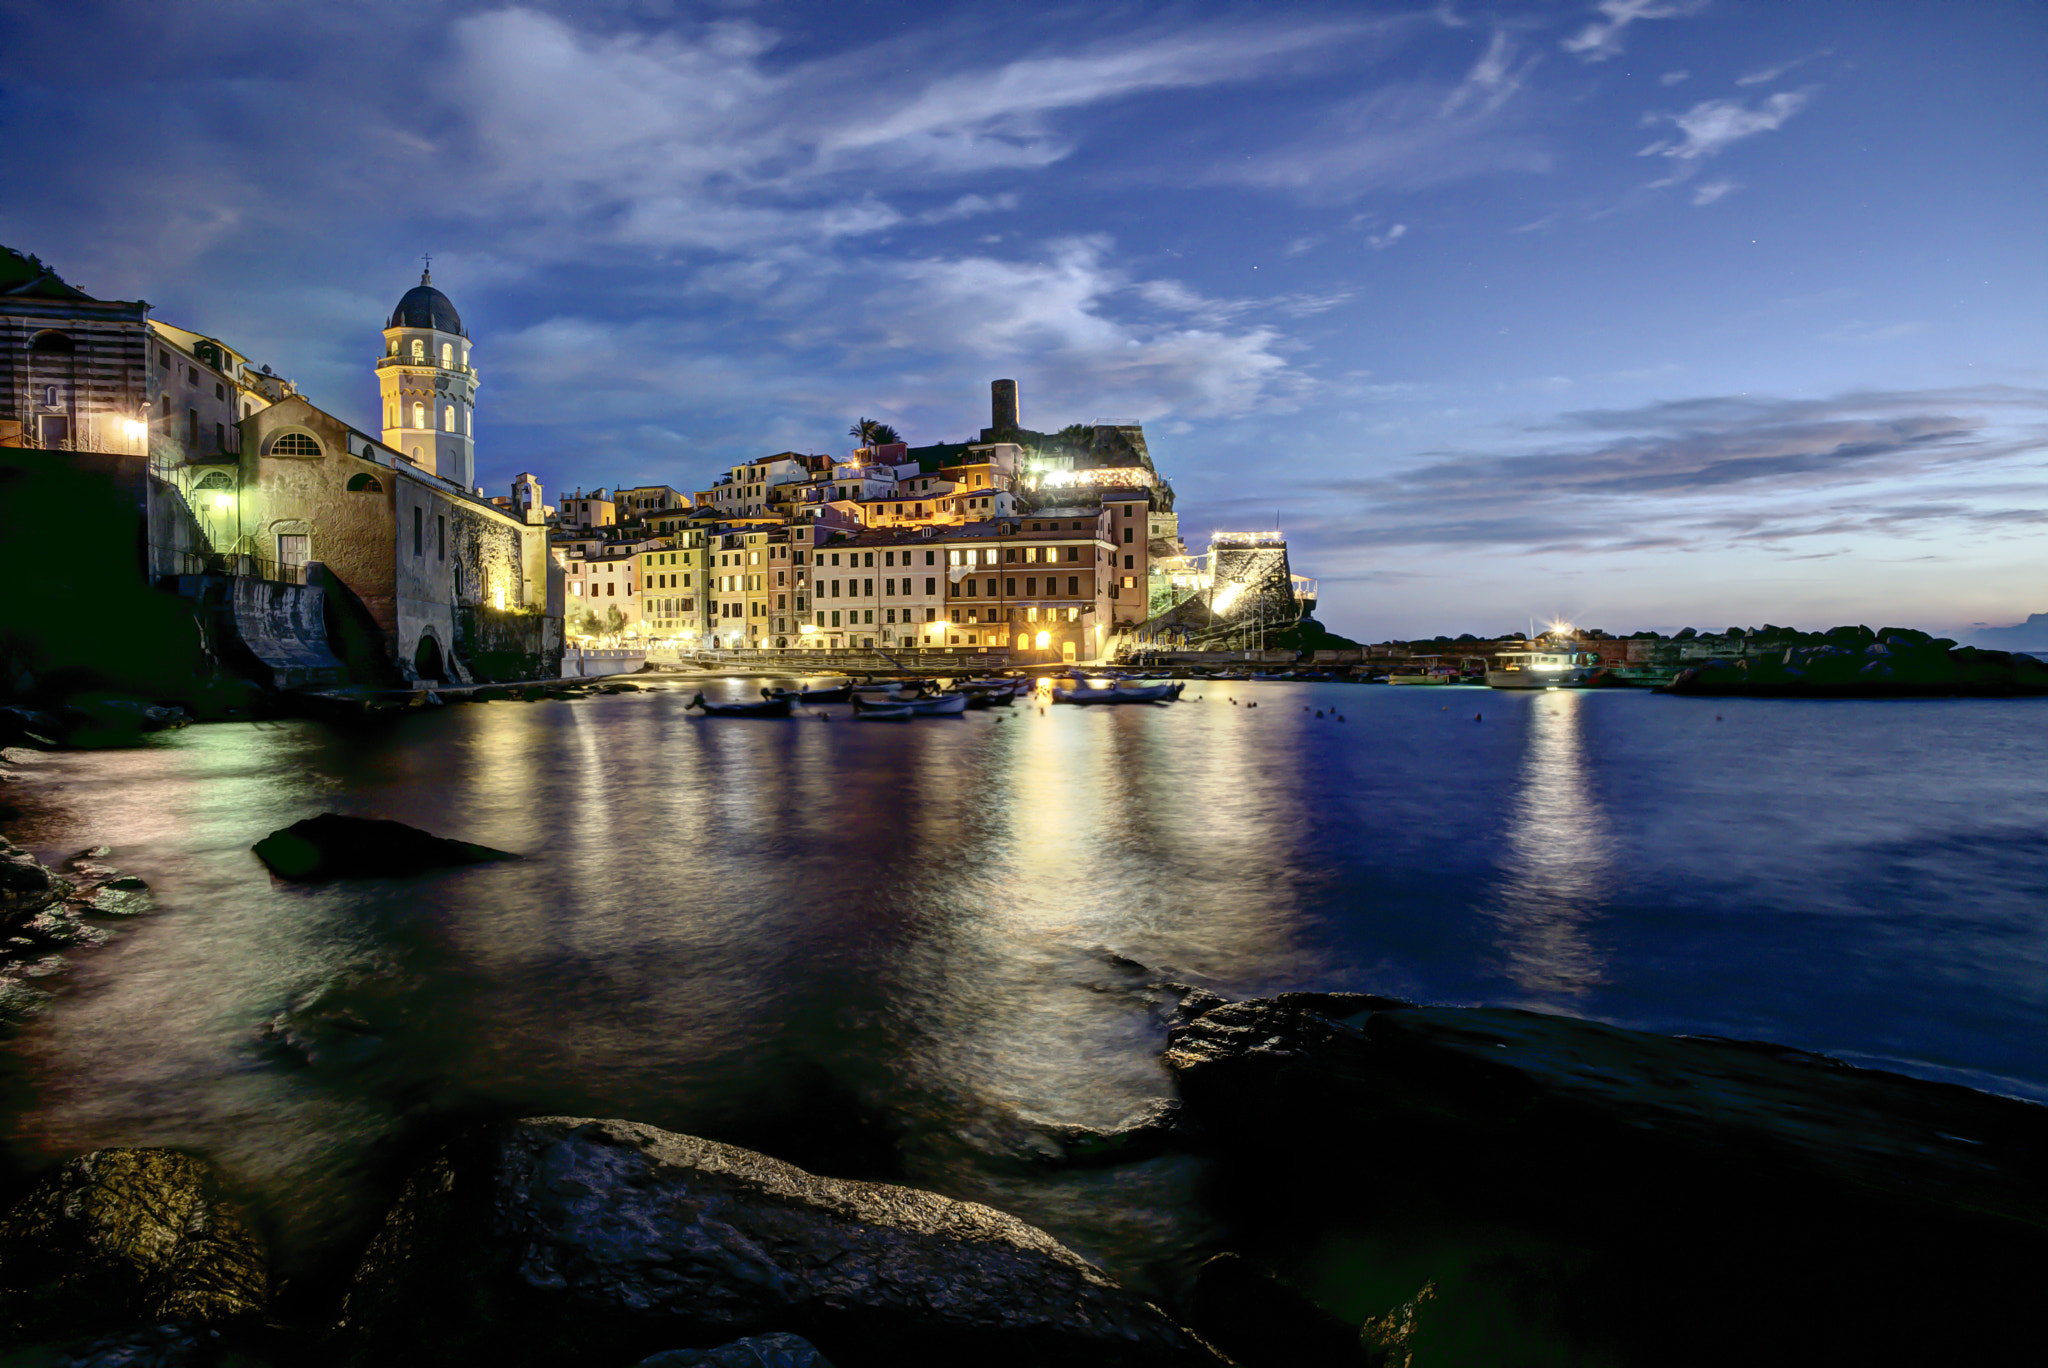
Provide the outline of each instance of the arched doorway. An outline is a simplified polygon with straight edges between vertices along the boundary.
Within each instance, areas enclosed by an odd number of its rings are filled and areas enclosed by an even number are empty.
[[[423,635],[416,650],[414,664],[415,675],[422,680],[439,682],[445,680],[445,670],[441,648],[433,636]]]

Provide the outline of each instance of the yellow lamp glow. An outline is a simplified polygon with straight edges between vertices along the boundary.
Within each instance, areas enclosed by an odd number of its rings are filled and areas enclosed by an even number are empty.
[[[225,511],[231,508],[233,504],[233,498],[231,494],[222,493],[214,496],[213,503],[216,510]]]
[[[148,431],[148,426],[145,421],[137,419],[129,419],[124,421],[123,428],[125,433],[130,439],[139,440],[145,437]]]
[[[501,610],[505,607],[505,590],[501,585],[492,589],[493,608]]]
[[[1035,641],[1036,648],[1041,649],[1045,649],[1049,648],[1051,640],[1049,632],[1045,631],[1041,631],[1036,634]]]

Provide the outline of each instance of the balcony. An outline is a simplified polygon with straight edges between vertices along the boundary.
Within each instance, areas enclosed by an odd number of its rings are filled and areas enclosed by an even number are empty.
[[[400,355],[386,355],[376,362],[375,369],[380,371],[389,368],[408,368],[429,370],[475,377],[480,373],[473,366],[458,364],[444,367],[432,358],[416,360]]]

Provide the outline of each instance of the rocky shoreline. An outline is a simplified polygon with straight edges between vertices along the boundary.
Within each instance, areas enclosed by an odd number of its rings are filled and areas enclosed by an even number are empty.
[[[1780,653],[1729,660],[1711,659],[1679,673],[1661,692],[1719,697],[1812,698],[1918,698],[1951,697],[2004,698],[2048,696],[2048,664],[2027,655],[1968,647],[1918,631],[1893,629],[1864,646],[1829,644],[1791,647]]]

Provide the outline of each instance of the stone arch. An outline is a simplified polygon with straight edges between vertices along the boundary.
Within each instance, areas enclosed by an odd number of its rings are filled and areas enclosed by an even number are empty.
[[[366,472],[356,474],[349,479],[346,485],[347,492],[372,493],[383,493],[383,485],[375,476]]]
[[[225,471],[211,470],[200,476],[191,487],[195,492],[213,490],[227,490],[233,488],[233,481]]]
[[[310,433],[299,430],[289,430],[274,436],[268,447],[268,454],[274,456],[320,456],[324,452],[320,444]]]
[[[432,629],[428,629],[422,633],[414,654],[413,666],[415,675],[422,681],[443,681],[447,678],[445,658],[439,642],[433,634]]]
[[[59,330],[45,329],[34,334],[30,340],[28,350],[34,353],[49,355],[70,355],[75,353],[76,345],[70,335]]]

